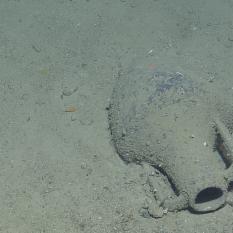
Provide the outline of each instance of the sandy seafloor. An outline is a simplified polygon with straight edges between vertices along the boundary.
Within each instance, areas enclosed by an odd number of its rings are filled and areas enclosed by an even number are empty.
[[[161,219],[145,218],[140,215],[139,211],[146,198],[144,187],[147,171],[141,166],[124,164],[113,149],[108,128],[107,109],[116,75],[119,71],[137,63],[155,66],[164,65],[172,70],[187,74],[194,79],[211,80],[210,85],[220,85],[233,79],[233,0],[143,0],[0,0],[0,7],[0,140],[0,232],[7,233],[123,233],[217,233],[233,233],[233,208],[227,205],[216,212],[200,215],[185,211],[169,213]],[[70,106],[74,112],[65,112]]]

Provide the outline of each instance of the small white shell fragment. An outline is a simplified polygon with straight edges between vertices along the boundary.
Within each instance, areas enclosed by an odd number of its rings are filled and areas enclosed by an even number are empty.
[[[168,213],[168,209],[166,208],[167,209],[163,209],[163,213],[166,214]]]
[[[150,50],[149,50],[147,54],[150,55],[152,55],[153,51],[153,49],[152,49]]]
[[[153,176],[155,176],[155,172],[153,170],[150,175]]]
[[[207,142],[204,142],[203,144],[206,148],[208,146]]]

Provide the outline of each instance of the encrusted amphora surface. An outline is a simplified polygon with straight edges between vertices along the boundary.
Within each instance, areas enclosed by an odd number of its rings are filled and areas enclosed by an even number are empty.
[[[119,74],[114,87],[109,110],[109,122],[113,142],[117,152],[122,159],[128,163],[132,162],[137,163],[147,163],[160,171],[167,176],[174,190],[174,196],[168,198],[161,203],[162,207],[171,211],[175,211],[189,207],[196,212],[207,212],[216,210],[225,205],[231,181],[233,177],[231,168],[233,147],[231,133],[231,119],[227,110],[228,105],[217,107],[222,104],[220,99],[213,99],[211,95],[203,86],[178,72],[171,72],[155,70],[148,70],[140,67],[131,69],[123,73]]]

